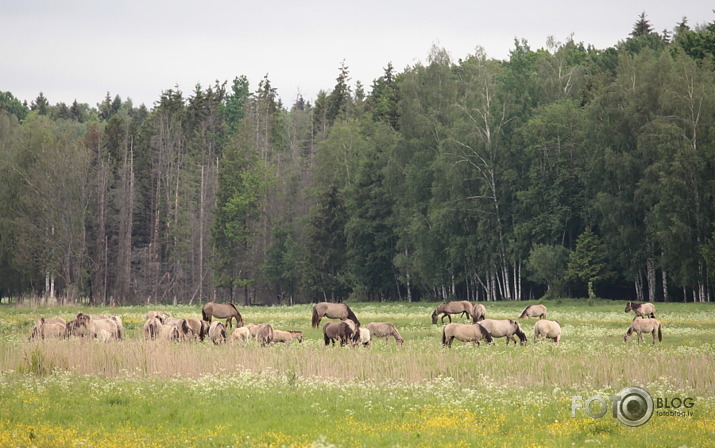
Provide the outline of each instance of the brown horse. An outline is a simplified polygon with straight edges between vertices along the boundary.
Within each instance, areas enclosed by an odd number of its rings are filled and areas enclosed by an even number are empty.
[[[561,329],[560,324],[556,321],[552,321],[544,319],[536,322],[534,329],[534,340],[535,342],[541,339],[550,339],[556,344],[560,343]]]
[[[211,324],[212,316],[221,319],[226,318],[226,327],[231,327],[233,318],[236,320],[236,326],[240,327],[244,325],[244,323],[241,315],[233,303],[222,304],[211,302],[207,302],[202,308],[202,315],[203,319]]]
[[[400,346],[404,343],[404,340],[394,325],[390,322],[371,322],[366,325],[366,327],[370,332],[371,336],[373,335],[376,337],[385,337],[386,343],[388,343],[390,337],[393,337],[397,345]]]
[[[195,318],[187,318],[186,321],[188,325],[194,332],[194,336],[198,338],[202,342],[203,342],[208,333],[209,328],[210,324],[206,321],[201,319]]]
[[[479,303],[475,303],[473,307],[471,314],[474,323],[478,322],[486,318],[486,308],[483,304]]]
[[[442,332],[442,342],[444,346],[451,348],[453,339],[457,338],[459,340],[466,343],[471,342],[479,346],[482,338],[486,340],[489,344],[494,341],[488,331],[479,323],[467,324],[451,323],[444,326]]]
[[[529,305],[524,309],[518,319],[525,318],[534,317],[538,317],[539,319],[547,317],[547,310],[545,306],[541,304],[536,305]]]
[[[626,305],[625,312],[633,311],[636,317],[647,318],[645,317],[655,318],[655,306],[651,303],[638,303],[629,301]]]
[[[320,322],[323,317],[342,320],[349,319],[353,321],[359,327],[360,323],[357,317],[347,304],[340,303],[324,302],[320,302],[313,306],[312,315],[312,319],[311,326],[314,328],[318,328]]]
[[[338,322],[328,322],[323,326],[324,342],[327,347],[331,342],[334,346],[335,341],[339,341],[341,347],[347,345],[347,344],[354,345],[355,339],[355,333],[352,329],[349,324],[344,321]]]
[[[521,345],[525,345],[527,342],[527,338],[520,326],[516,321],[509,319],[498,320],[490,319],[484,319],[479,322],[489,333],[494,338],[505,337],[507,346],[511,340],[516,345],[517,343],[514,334],[518,337]]]
[[[653,337],[653,344],[655,344],[656,338],[656,334],[657,332],[658,341],[662,343],[662,324],[654,318],[650,319],[634,319],[624,337],[624,342],[628,343],[633,332],[637,332],[637,340],[639,344],[641,342],[643,333],[651,333]]]
[[[450,324],[452,321],[451,314],[461,314],[462,317],[467,316],[471,316],[473,308],[473,305],[468,301],[448,301],[439,305],[432,314],[432,323],[436,325],[439,315],[442,314],[441,321],[443,324],[444,317],[448,317]]]
[[[62,338],[66,337],[66,322],[61,317],[46,318],[41,317],[36,323],[31,333],[30,340],[38,338],[44,339],[51,338]]]

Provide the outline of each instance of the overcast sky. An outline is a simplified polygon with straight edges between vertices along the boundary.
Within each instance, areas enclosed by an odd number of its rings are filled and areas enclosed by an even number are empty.
[[[229,81],[246,74],[253,92],[266,74],[286,106],[290,106],[299,93],[312,103],[319,90],[332,90],[342,60],[348,66],[352,85],[359,79],[367,89],[390,61],[398,72],[426,59],[433,44],[446,49],[456,61],[472,53],[480,45],[490,58],[507,59],[515,38],[526,39],[532,49],[543,48],[549,35],[563,42],[573,33],[574,40],[603,50],[626,38],[643,11],[656,31],[671,30],[686,16],[691,26],[715,21],[713,1],[689,0],[659,2],[635,0],[603,0],[586,3],[577,1],[467,0],[365,0],[361,1],[329,0],[204,0],[200,1],[180,0],[0,0],[0,91],[9,91],[29,104],[42,91],[51,103],[76,101],[96,106],[108,93],[152,107],[163,91],[178,86],[188,98],[197,83],[205,87],[217,81]]]

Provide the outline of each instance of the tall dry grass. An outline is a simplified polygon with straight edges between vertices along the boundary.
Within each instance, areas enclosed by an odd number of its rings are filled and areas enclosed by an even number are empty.
[[[257,344],[213,346],[206,343],[172,343],[134,339],[104,343],[88,340],[73,339],[24,342],[18,344],[0,343],[0,369],[44,374],[58,369],[81,375],[115,377],[130,374],[152,376],[197,378],[205,375],[246,371],[274,376],[280,375],[341,381],[360,380],[379,384],[400,382],[417,383],[448,377],[465,387],[475,387],[482,383],[500,386],[606,387],[623,384],[649,384],[665,378],[692,389],[711,394],[715,389],[715,362],[710,349],[679,351],[644,345],[615,345],[606,347],[585,342],[556,346],[544,343],[521,347],[497,345],[479,347],[457,346],[452,349],[442,348],[438,341],[424,340],[398,348],[378,340],[372,348],[324,347],[321,341],[311,340],[301,344],[261,347]]]

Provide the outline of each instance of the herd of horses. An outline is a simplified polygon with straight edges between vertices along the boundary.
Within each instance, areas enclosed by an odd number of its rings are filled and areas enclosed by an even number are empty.
[[[148,340],[185,341],[203,341],[207,338],[216,345],[254,340],[264,346],[277,343],[303,342],[303,332],[295,330],[280,330],[267,323],[245,323],[237,307],[233,304],[208,302],[202,307],[201,318],[176,318],[163,311],[151,311],[146,314],[143,329],[144,338]],[[506,338],[506,345],[512,342],[524,345],[529,340],[516,319],[488,319],[486,307],[482,304],[465,301],[448,301],[439,305],[431,315],[432,324],[437,324],[440,317],[443,324],[446,317],[449,321],[442,329],[442,344],[450,349],[454,339],[479,346],[482,341],[492,344],[495,338]],[[322,325],[324,345],[369,346],[373,338],[384,338],[387,344],[392,337],[397,345],[402,345],[404,340],[392,322],[371,322],[363,326],[351,308],[343,303],[321,302],[313,306],[311,324],[312,328],[319,328],[322,318],[334,319]],[[123,324],[120,316],[90,315],[81,312],[68,322],[60,317],[38,318],[29,339],[82,337],[95,338],[101,341],[120,340],[123,336]],[[624,337],[626,343],[635,332],[640,343],[644,333],[652,333],[654,345],[657,337],[662,343],[662,325],[655,317],[654,304],[627,302],[625,312],[633,311],[635,316]],[[517,319],[538,318],[533,330],[534,342],[548,339],[557,345],[561,340],[561,326],[556,320],[547,320],[547,308],[543,304],[527,305]],[[452,315],[472,319],[470,324],[452,322]],[[213,319],[225,319],[225,325],[222,321]]]

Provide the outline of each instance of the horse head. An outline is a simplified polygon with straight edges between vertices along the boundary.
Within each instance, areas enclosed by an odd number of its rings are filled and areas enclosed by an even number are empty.
[[[437,309],[432,313],[431,318],[432,320],[432,324],[437,324],[438,317],[438,313]]]
[[[626,313],[634,309],[633,308],[632,302],[628,301],[626,305],[625,310]]]

